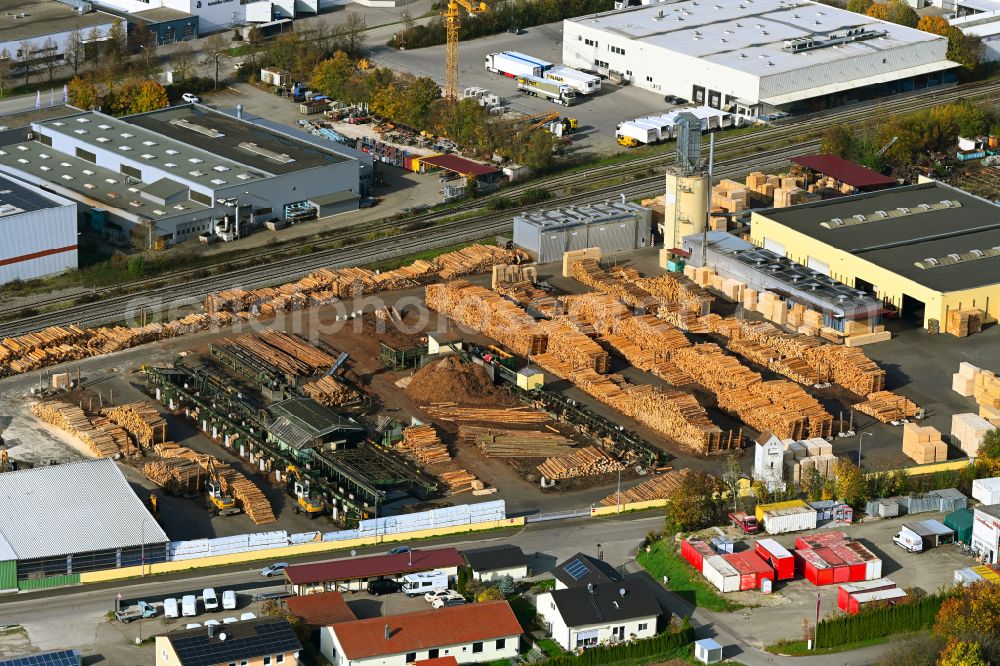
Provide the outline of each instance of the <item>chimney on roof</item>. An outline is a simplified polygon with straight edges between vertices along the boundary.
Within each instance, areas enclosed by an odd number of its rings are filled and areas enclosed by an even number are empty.
[[[385,624],[384,631],[385,640],[389,641],[391,632],[390,630],[390,626],[389,624]]]
[[[626,595],[626,589],[623,587],[619,589],[619,592],[620,596],[624,598]]]
[[[593,583],[589,583],[587,584],[587,588],[588,592],[592,595],[595,594]]]

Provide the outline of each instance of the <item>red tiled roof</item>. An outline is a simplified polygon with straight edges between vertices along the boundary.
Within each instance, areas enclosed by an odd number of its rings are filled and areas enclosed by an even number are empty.
[[[496,168],[466,159],[456,155],[437,155],[429,157],[424,157],[420,158],[420,163],[437,167],[464,175],[469,175],[477,177],[492,174],[498,172]]]
[[[794,157],[790,161],[852,186],[860,188],[879,187],[895,185],[896,180],[865,167],[832,154],[819,154]]]
[[[405,574],[442,568],[462,566],[464,561],[456,548],[445,548],[432,550],[414,550],[410,553],[391,555],[380,555],[352,558],[334,561],[289,566],[285,571],[286,579],[294,584],[303,584]]]
[[[413,662],[413,666],[458,666],[458,660],[453,656],[447,656],[445,657],[440,657]]]
[[[519,636],[523,631],[507,601],[495,601],[454,606],[385,617],[379,617],[334,625],[332,629],[347,659],[351,660],[426,650],[452,645]],[[385,638],[385,626],[389,626],[390,638]]]
[[[305,624],[315,626],[326,626],[358,619],[338,591],[331,591],[322,593],[291,597],[286,599],[286,604],[290,612],[294,615],[301,618]]]

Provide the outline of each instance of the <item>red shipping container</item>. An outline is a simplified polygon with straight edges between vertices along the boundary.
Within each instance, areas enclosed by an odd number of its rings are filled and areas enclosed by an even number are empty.
[[[849,597],[848,613],[853,615],[864,609],[869,605],[886,603],[893,605],[904,600],[907,595],[904,591],[897,588],[854,594]]]
[[[818,548],[831,547],[837,545],[841,545],[849,541],[847,534],[842,531],[830,531],[817,534],[813,534],[796,537],[795,548],[810,548],[814,549]]]
[[[740,590],[748,590],[759,589],[763,580],[768,579],[774,581],[774,571],[760,556],[751,551],[741,551],[743,552],[722,555],[724,559],[740,573]]]
[[[699,539],[685,539],[681,545],[681,555],[686,560],[699,572],[703,572],[703,558],[717,555],[708,543]]]
[[[776,575],[776,580],[785,580],[794,578],[795,572],[795,561],[793,555],[786,549],[773,539],[760,539],[755,543],[754,552],[770,564],[774,568]]]
[[[844,584],[839,587],[838,592],[838,608],[844,612],[849,612],[849,600],[852,595],[889,589],[894,589],[896,586],[894,582],[888,579],[880,579],[872,581],[864,581]]]

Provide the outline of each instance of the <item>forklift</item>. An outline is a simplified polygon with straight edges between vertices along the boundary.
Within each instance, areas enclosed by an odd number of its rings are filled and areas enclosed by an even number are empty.
[[[302,476],[298,468],[293,465],[286,466],[286,475],[288,482],[286,489],[297,499],[294,508],[295,513],[302,513],[308,516],[311,520],[326,513],[326,507],[323,501],[313,500],[310,496],[310,492],[308,481],[303,480]]]
[[[241,513],[241,509],[237,507],[234,498],[227,496],[223,493],[217,469],[213,460],[209,465],[208,469],[210,477],[207,483],[207,487],[206,504],[209,511],[212,515],[225,516],[235,515]]]

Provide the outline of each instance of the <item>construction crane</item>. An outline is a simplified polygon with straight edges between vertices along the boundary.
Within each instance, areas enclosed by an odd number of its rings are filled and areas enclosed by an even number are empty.
[[[458,91],[458,47],[460,23],[460,7],[464,8],[471,16],[485,12],[489,9],[484,2],[474,3],[467,0],[449,0],[448,4],[444,13],[447,37],[446,54],[446,75],[445,98],[449,100],[456,100]]]
[[[222,490],[219,474],[214,459],[210,459],[208,467],[209,477],[207,484],[207,491],[206,502],[210,511],[213,515],[226,516],[238,514],[242,511],[236,505],[235,500],[231,497],[225,495]]]
[[[296,499],[296,504],[294,508],[295,513],[303,513],[312,519],[325,513],[325,504],[321,501],[315,501],[311,499],[308,484],[302,477],[297,467],[289,464],[286,468],[286,476],[289,482],[288,486],[292,493]]]

